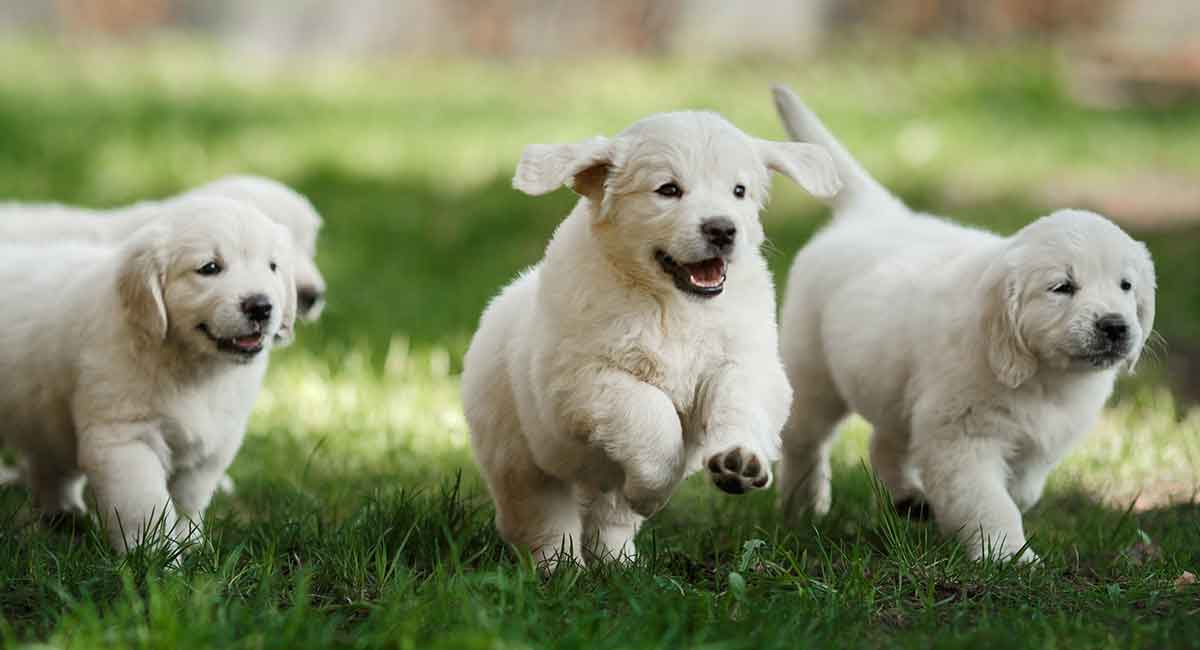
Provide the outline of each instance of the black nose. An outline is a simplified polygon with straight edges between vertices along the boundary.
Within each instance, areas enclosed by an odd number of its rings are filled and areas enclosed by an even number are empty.
[[[298,305],[301,312],[307,312],[322,298],[323,293],[312,287],[298,288],[297,295]]]
[[[269,298],[265,295],[261,294],[255,294],[244,299],[241,304],[242,311],[251,321],[258,322],[264,322],[270,319],[272,311],[272,305]]]
[[[1128,337],[1129,331],[1128,325],[1122,316],[1115,314],[1108,314],[1098,319],[1096,323],[1097,329],[1104,334],[1107,339],[1113,342],[1122,342]]]
[[[738,230],[732,220],[726,217],[712,217],[704,221],[700,227],[702,235],[711,244],[724,252],[732,247]]]

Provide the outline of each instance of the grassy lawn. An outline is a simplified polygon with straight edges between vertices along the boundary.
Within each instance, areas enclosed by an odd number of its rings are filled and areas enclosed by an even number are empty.
[[[268,67],[183,42],[72,51],[25,41],[0,44],[0,198],[111,205],[170,193],[234,170],[270,174],[307,194],[327,218],[318,260],[330,283],[330,308],[275,360],[243,450],[232,469],[239,493],[217,499],[209,513],[210,537],[173,571],[153,548],[118,559],[89,528],[47,531],[31,522],[21,490],[0,492],[0,646],[325,648],[540,648],[895,646],[1200,647],[1200,587],[1175,587],[1183,571],[1200,571],[1200,415],[1198,386],[1168,382],[1176,355],[1200,348],[1200,211],[1168,226],[1140,221],[1134,232],[1150,244],[1161,275],[1157,327],[1167,341],[1119,391],[1101,425],[1053,476],[1045,500],[1025,520],[1044,565],[1031,569],[968,562],[929,525],[899,520],[883,507],[863,462],[867,427],[850,421],[838,444],[833,513],[799,530],[781,526],[769,494],[732,498],[693,478],[641,535],[636,566],[563,571],[547,580],[499,540],[469,449],[457,392],[462,353],[485,301],[518,270],[534,261],[573,199],[567,191],[535,200],[508,188],[521,145],[610,134],[649,112],[687,107],[717,109],[756,136],[782,138],[766,85],[790,82],[880,177],[915,205],[1009,232],[1051,208],[1054,187],[1078,182],[1143,198],[1134,177],[1200,177],[1200,109],[1093,111],[1070,102],[1054,55],[1034,49],[975,52],[935,46],[909,51],[850,50],[806,61],[601,61],[503,64],[433,60]],[[777,276],[825,217],[821,207],[781,180],[764,218]]]

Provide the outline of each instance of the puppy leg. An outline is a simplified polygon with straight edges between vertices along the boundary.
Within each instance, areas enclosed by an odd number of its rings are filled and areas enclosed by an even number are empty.
[[[818,380],[795,384],[795,396],[790,417],[783,431],[783,457],[779,466],[780,481],[778,503],[786,519],[796,523],[808,512],[819,517],[828,513],[831,505],[831,482],[832,474],[830,454],[838,423],[847,415],[846,407],[831,383],[824,383]]]
[[[728,494],[739,494],[768,487],[772,481],[771,462],[779,457],[780,442],[777,433],[785,416],[790,397],[786,378],[779,369],[775,383],[768,380],[772,377],[756,377],[735,366],[716,375],[705,388],[703,409],[705,426],[703,442],[700,446],[701,458],[715,486]]]
[[[940,528],[944,533],[957,535],[972,559],[981,559],[986,553],[1002,559],[1013,558],[1026,544],[1021,513],[1007,489],[1007,466],[1004,447],[995,441],[977,438],[964,438],[949,431],[946,435],[936,437],[916,452],[915,459],[921,472],[926,494]],[[1022,562],[1034,562],[1038,557],[1027,548],[1018,560]]]
[[[1010,493],[1021,512],[1026,512],[1038,503],[1042,495],[1049,472],[1053,469],[1053,464],[1035,463],[1027,466],[1013,476],[1010,481]]]
[[[168,489],[178,515],[187,519],[191,535],[198,535],[201,531],[203,515],[224,476],[224,464],[212,463],[197,466],[179,471],[170,480]]]
[[[624,471],[623,495],[635,512],[643,517],[649,517],[665,505],[674,489],[683,477],[685,461],[681,421],[673,404],[663,392],[622,372],[605,372],[590,387],[587,420],[593,423],[590,444],[599,449]]]
[[[583,496],[586,504],[584,523],[584,537],[589,557],[601,561],[632,562],[636,557],[636,551],[633,540],[644,518],[634,512],[626,500],[620,495],[612,492],[606,493],[592,493]]]
[[[887,489],[896,510],[902,515],[917,519],[929,519],[929,509],[925,502],[918,483],[909,466],[909,439],[907,435],[893,434],[891,429],[887,430],[876,429],[873,433],[870,442],[870,460],[875,473]]]
[[[43,460],[39,461],[32,460],[27,463],[26,472],[26,481],[30,490],[34,506],[44,515],[67,514],[83,514],[87,512],[83,499],[84,476],[78,469],[64,466]]]
[[[553,572],[562,556],[572,557],[578,563],[583,563],[582,524],[581,508],[569,485],[542,472],[536,465],[520,433],[512,433],[503,449],[495,449],[483,464],[488,486],[496,508],[495,524],[502,538],[510,544],[529,549],[538,563],[548,572]]]
[[[114,549],[124,553],[146,540],[148,534],[159,534],[158,525],[169,540],[175,540],[180,533],[176,515],[167,487],[167,477],[162,458],[143,442],[131,442],[107,446],[81,448],[80,459],[96,501],[97,513]]]

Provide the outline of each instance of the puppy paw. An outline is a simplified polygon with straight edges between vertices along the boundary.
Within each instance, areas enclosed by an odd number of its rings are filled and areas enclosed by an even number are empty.
[[[917,497],[908,497],[903,499],[893,502],[893,506],[896,512],[901,516],[910,520],[923,521],[928,521],[932,519],[932,511],[930,507],[924,500]]]
[[[769,466],[760,456],[744,447],[736,446],[709,457],[705,464],[715,485],[723,491],[732,494],[741,494],[752,490],[765,488],[770,485],[772,478]]]

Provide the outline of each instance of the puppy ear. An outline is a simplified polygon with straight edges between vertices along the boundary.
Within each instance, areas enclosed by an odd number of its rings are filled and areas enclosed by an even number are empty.
[[[293,342],[295,335],[294,329],[297,312],[297,292],[294,270],[298,253],[293,246],[289,230],[285,227],[276,223],[277,236],[279,243],[277,250],[281,251],[281,258],[277,264],[277,270],[280,274],[284,285],[284,300],[280,326],[274,338],[274,344],[279,347],[285,347]]]
[[[1157,284],[1155,271],[1150,253],[1144,243],[1137,242],[1138,254],[1135,264],[1136,276],[1134,289],[1137,315],[1143,336],[1136,350],[1125,365],[1128,373],[1133,374],[1136,366],[1153,330]]]
[[[838,175],[833,159],[827,150],[819,145],[797,142],[781,142],[757,140],[759,154],[768,169],[786,176],[798,184],[811,194],[819,198],[828,199],[836,195],[843,185]]]
[[[166,339],[168,328],[168,318],[163,294],[167,265],[167,233],[159,227],[152,227],[136,234],[123,250],[118,277],[118,290],[123,308],[131,325],[146,336],[148,341],[159,343]]]
[[[535,196],[543,195],[566,185],[578,194],[586,197],[598,204],[603,195],[608,166],[612,163],[612,141],[599,137],[581,143],[548,145],[538,144],[527,146],[519,163],[513,181],[513,187],[527,194]]]
[[[988,362],[994,374],[1001,383],[1012,389],[1017,388],[1037,372],[1037,360],[1024,341],[1019,329],[1020,293],[1013,274],[1005,260],[1000,259],[989,272],[987,282],[991,286],[987,289],[983,315],[984,335],[987,341]]]

